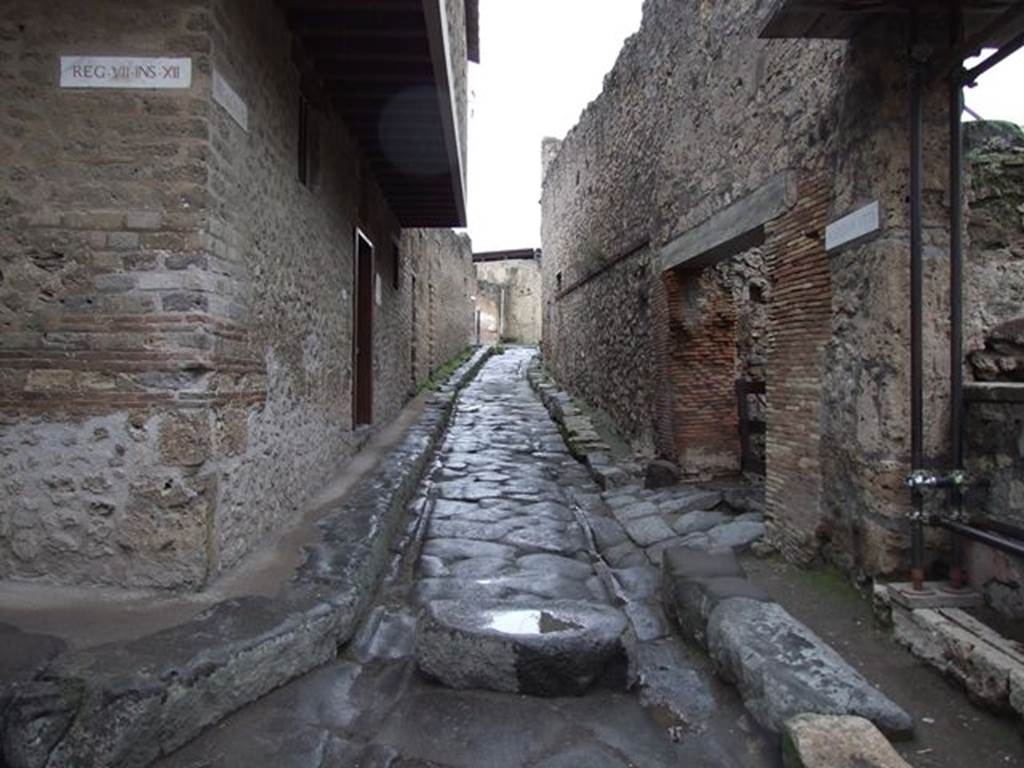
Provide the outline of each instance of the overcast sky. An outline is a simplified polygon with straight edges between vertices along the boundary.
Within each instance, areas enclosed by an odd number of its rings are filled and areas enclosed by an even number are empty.
[[[612,68],[625,39],[640,27],[642,0],[480,0],[482,65],[470,64],[469,217],[475,252],[540,246],[540,147],[543,136],[563,137],[577,121],[584,107],[601,92],[604,75]],[[966,104],[987,119],[1002,119],[1024,124],[1024,50],[987,73],[976,88],[967,91]]]

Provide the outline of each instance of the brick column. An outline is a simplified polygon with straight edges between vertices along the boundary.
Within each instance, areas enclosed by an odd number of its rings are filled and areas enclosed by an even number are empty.
[[[831,337],[831,280],[824,239],[832,188],[825,178],[815,176],[800,179],[797,204],[767,226],[766,254],[774,288],[770,314],[771,351],[767,369],[767,453],[766,498],[771,536],[790,561],[807,562],[816,557],[823,513],[822,494],[821,429],[826,345]]]

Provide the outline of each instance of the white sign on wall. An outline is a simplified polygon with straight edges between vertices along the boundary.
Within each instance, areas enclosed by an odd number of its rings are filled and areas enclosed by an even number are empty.
[[[380,306],[382,302],[382,282],[380,274],[375,274],[375,302],[377,306]]]
[[[826,250],[829,251],[878,231],[880,227],[880,207],[877,200],[830,224],[826,229]]]
[[[106,56],[60,56],[60,87],[65,88],[113,88],[136,89],[187,89],[191,87],[192,75],[192,58],[161,58]]]
[[[221,105],[240,127],[248,132],[248,114],[247,105],[241,97],[228,83],[218,71],[214,70],[213,75],[212,92],[214,101]]]

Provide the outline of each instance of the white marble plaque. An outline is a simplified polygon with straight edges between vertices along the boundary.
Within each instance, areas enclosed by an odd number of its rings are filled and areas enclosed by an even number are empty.
[[[213,76],[213,99],[225,109],[238,125],[248,132],[248,114],[247,105],[241,97],[228,83],[218,71],[214,69]]]
[[[375,302],[378,307],[382,304],[382,282],[380,274],[375,274]]]
[[[829,251],[878,231],[880,227],[880,207],[877,200],[830,224],[826,229],[826,250]]]
[[[192,73],[192,62],[190,58],[160,58],[105,56],[62,56],[60,60],[61,71],[60,84],[61,88],[112,88],[135,89],[187,89],[191,87]]]

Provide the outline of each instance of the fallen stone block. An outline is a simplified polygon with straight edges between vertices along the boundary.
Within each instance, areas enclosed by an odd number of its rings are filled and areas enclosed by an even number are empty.
[[[862,717],[801,714],[785,722],[783,733],[783,768],[911,768],[873,724]]]
[[[416,657],[419,668],[428,676],[451,688],[460,689],[482,688],[488,690],[544,696],[581,695],[600,676],[611,661],[623,653],[621,637],[628,624],[622,613],[609,607],[585,602],[563,601],[525,603],[510,607],[502,602],[438,601],[429,604],[420,618],[417,634]]]
[[[913,724],[909,715],[876,689],[824,642],[777,604],[737,597],[724,600],[713,609],[708,623],[707,636],[709,654],[723,677],[737,685],[747,707],[758,722],[770,730],[780,732],[788,719],[803,713],[861,716],[868,719],[888,735],[904,736],[912,732]]]

